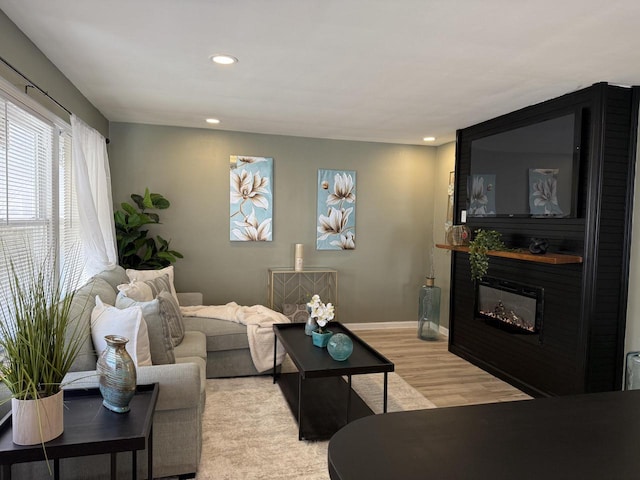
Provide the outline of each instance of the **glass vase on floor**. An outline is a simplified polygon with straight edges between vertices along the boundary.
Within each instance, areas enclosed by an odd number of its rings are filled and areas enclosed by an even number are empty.
[[[439,340],[440,308],[440,298],[441,292],[440,288],[434,285],[434,279],[427,277],[425,283],[421,288],[419,294],[419,312],[418,317],[419,321],[418,330],[418,338],[425,340]]]

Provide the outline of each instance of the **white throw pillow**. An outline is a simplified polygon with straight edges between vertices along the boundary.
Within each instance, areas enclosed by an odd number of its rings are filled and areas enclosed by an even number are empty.
[[[126,273],[131,281],[142,281],[151,280],[164,275],[168,275],[169,279],[170,287],[172,296],[176,299],[176,302],[178,302],[178,297],[174,285],[174,269],[172,265],[163,269],[157,270],[144,270],[126,269]]]
[[[136,301],[143,302],[152,300],[153,296],[151,288],[146,282],[138,281],[131,281],[130,283],[118,285],[117,288],[124,296]]]
[[[91,333],[94,346],[99,356],[107,346],[104,337],[108,335],[118,335],[130,339],[125,348],[133,360],[136,366],[148,366],[152,365],[147,327],[142,314],[142,308],[138,306],[131,307],[126,309],[120,309],[103,303],[99,296],[96,296],[96,304],[91,315]]]

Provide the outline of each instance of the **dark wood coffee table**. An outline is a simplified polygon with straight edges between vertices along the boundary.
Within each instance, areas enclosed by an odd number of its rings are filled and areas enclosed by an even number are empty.
[[[328,450],[328,467],[331,480],[356,480],[372,478],[383,480],[463,479],[467,480],[560,479],[602,480],[607,479],[634,479],[640,477],[640,457],[637,446],[640,435],[640,390],[536,399],[501,403],[391,413],[365,418],[349,424],[332,437]]]
[[[158,384],[139,385],[131,402],[129,412],[121,414],[110,411],[102,405],[102,396],[97,388],[70,390],[64,390],[64,433],[57,438],[45,443],[47,457],[54,460],[54,478],[59,479],[59,460],[65,458],[111,453],[111,478],[115,480],[117,473],[116,454],[120,452],[130,451],[132,455],[132,478],[137,479],[137,450],[148,449],[148,476],[152,478],[153,453],[152,442],[152,422],[158,394]],[[0,426],[0,473],[3,480],[11,478],[11,464],[44,460],[43,445],[24,446],[13,444],[11,418],[10,412]]]
[[[343,333],[349,336],[353,342],[353,353],[346,361],[334,361],[326,349],[314,346],[311,337],[304,334],[304,323],[274,324],[274,384],[277,381],[298,423],[300,440],[317,440],[330,438],[334,433],[351,421],[374,413],[351,387],[352,375],[378,373],[384,373],[383,412],[387,411],[387,398],[388,372],[394,371],[394,364],[371,347],[339,322],[331,322],[328,327],[333,333]],[[299,371],[293,373],[276,374],[275,348],[279,340]]]

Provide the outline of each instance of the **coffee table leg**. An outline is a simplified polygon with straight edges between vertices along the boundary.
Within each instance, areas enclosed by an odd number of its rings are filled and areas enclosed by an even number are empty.
[[[276,356],[277,342],[277,334],[276,336],[274,332],[274,349],[273,360],[274,358],[273,365],[273,372],[272,370],[273,382],[275,385],[276,381],[276,362],[277,354]]]
[[[302,422],[303,424],[302,417],[302,377],[299,373],[298,376],[298,412],[299,434],[299,441],[302,440]]]
[[[0,478],[2,480],[11,480],[11,465],[2,465],[0,472],[1,473]]]
[[[111,472],[110,474],[111,480],[117,480],[117,453],[113,452],[115,453],[111,453]]]
[[[352,375],[348,374],[348,390],[347,407],[347,411],[346,422],[348,425],[350,418],[350,408],[351,402],[352,382]]]
[[[147,459],[148,457],[148,469],[147,467],[148,475],[148,479],[153,480],[153,425],[151,425],[147,446],[148,452]]]
[[[136,449],[131,451],[132,457],[132,480],[137,480],[137,453]]]
[[[384,385],[383,406],[383,413],[387,413],[387,402],[388,382],[388,376],[387,372],[384,372]]]
[[[54,478],[55,480],[59,480],[60,476],[59,467],[59,461],[61,461],[57,458],[55,459],[54,460]]]

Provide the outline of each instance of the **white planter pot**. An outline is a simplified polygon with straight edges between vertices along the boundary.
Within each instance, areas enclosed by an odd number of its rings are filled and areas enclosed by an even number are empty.
[[[61,391],[56,394],[51,396],[35,400],[19,400],[12,397],[12,421],[13,443],[20,445],[33,445],[49,441],[59,436],[63,433],[64,426],[63,419],[63,392]]]

